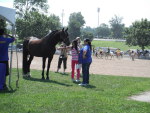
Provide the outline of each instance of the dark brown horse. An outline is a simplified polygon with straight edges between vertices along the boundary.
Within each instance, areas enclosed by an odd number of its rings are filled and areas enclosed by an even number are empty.
[[[31,39],[31,37],[30,37],[25,40],[24,39],[23,46],[23,76],[26,77],[24,76],[30,77],[30,65],[35,55],[37,57],[41,57],[43,58],[42,75],[42,79],[45,79],[44,75],[45,63],[47,58],[48,58],[48,62],[46,75],[47,75],[46,79],[49,80],[49,71],[50,65],[56,50],[55,46],[60,42],[63,42],[68,46],[70,43],[68,36],[68,32],[66,31],[69,29],[64,30],[64,28],[61,30],[57,30],[50,33],[43,38],[41,39]]]

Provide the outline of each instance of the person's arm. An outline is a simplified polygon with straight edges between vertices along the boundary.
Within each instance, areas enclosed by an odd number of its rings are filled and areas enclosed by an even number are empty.
[[[15,39],[16,38],[8,34],[3,34],[7,36]]]
[[[83,59],[87,58],[86,57],[86,53],[88,52],[84,50],[83,53]]]
[[[86,57],[86,55],[88,48],[87,46],[84,46],[83,51],[83,56],[82,56],[84,60]]]
[[[68,51],[71,50],[72,46],[66,46],[66,48]]]
[[[56,49],[60,50],[64,49],[68,49],[68,47],[59,47]]]

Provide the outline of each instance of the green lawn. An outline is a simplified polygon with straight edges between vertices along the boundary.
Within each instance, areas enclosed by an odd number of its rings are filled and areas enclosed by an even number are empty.
[[[124,43],[126,42],[109,41],[99,41],[94,40],[92,41],[92,45],[94,45],[96,47],[108,47],[119,48],[124,51],[126,51],[130,49],[142,49],[138,46],[130,46],[129,48],[129,46]],[[146,49],[150,49],[150,47],[146,47]]]
[[[13,91],[7,92],[0,92],[0,113],[150,113],[150,103],[134,101],[132,100],[127,100],[127,97],[141,92],[150,90],[150,78],[131,77],[127,77],[104,75],[90,75],[90,85],[86,87],[82,87],[75,83],[71,83],[70,75],[63,75],[59,73],[50,72],[51,76],[50,77],[50,81],[45,80],[41,80],[41,71],[32,70],[32,79],[24,79],[20,76],[19,87],[17,90],[15,86],[16,74],[16,70],[13,70],[12,85]]]

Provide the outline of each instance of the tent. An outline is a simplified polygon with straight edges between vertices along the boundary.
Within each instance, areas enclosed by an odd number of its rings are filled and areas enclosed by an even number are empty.
[[[12,26],[15,26],[15,16],[16,12],[15,9],[3,7],[4,6],[0,6],[0,18],[5,20],[12,24]]]
[[[5,7],[1,6],[0,7],[0,18],[9,22],[12,26],[12,35],[15,36],[15,16],[16,12],[15,9]],[[10,85],[11,80],[12,68],[12,59],[13,51],[11,51],[10,60],[10,69],[9,82],[9,87]]]

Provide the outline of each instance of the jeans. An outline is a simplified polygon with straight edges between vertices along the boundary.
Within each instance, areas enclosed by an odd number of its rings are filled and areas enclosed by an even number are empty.
[[[89,72],[90,64],[92,63],[84,63],[82,64],[82,68],[83,82],[81,83],[85,84],[89,84]]]

